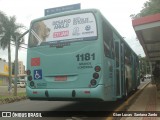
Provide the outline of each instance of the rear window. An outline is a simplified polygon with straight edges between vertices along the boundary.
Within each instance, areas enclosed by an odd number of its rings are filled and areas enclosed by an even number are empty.
[[[44,45],[52,43],[63,42],[72,42],[81,41],[92,40],[96,40],[97,38],[97,29],[95,15],[94,17],[93,13],[84,13],[80,14],[76,14],[65,16],[54,18],[52,18],[36,22],[35,22],[31,25],[29,41],[29,47],[33,47],[41,45]]]

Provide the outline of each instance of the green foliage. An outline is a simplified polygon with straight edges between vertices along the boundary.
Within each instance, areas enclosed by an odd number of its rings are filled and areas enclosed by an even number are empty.
[[[149,63],[149,62],[146,57],[143,57],[139,56],[140,66],[140,72],[143,74],[150,74],[151,73],[151,69]]]
[[[133,19],[136,19],[137,18],[146,16],[158,13],[160,13],[160,0],[150,0],[146,2],[145,2],[141,11],[140,12],[140,13],[136,14],[132,14],[129,16]]]
[[[4,49],[3,50],[7,48],[8,50],[8,59],[9,63],[8,61],[9,71],[9,86],[11,86],[11,50],[10,45],[11,41],[15,42],[17,37],[21,35],[22,33],[21,34],[20,29],[24,27],[22,24],[20,24],[16,23],[16,17],[14,16],[9,17],[4,13],[1,11],[0,12],[0,48]],[[24,39],[20,39],[22,40],[18,41],[19,45],[24,42]]]
[[[4,13],[0,11],[0,37],[1,35],[0,40],[0,46],[2,49],[6,49],[8,46],[9,44],[10,46],[11,41],[15,42],[16,38],[17,37],[21,35],[22,33],[20,31],[21,28],[23,28],[25,27],[21,24],[16,23],[16,18],[15,16],[11,16],[9,17],[5,15],[7,14],[4,14]],[[24,39],[22,39],[19,41],[19,45],[22,43],[24,43]]]

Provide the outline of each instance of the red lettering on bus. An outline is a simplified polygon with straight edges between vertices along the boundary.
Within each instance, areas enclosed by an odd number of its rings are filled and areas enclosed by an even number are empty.
[[[54,32],[53,34],[53,38],[57,38],[62,37],[69,36],[69,31],[62,31],[58,32]]]

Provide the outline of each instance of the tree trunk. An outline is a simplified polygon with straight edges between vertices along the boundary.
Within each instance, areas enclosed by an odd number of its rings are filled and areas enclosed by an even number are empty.
[[[9,82],[8,87],[8,92],[11,93],[12,85],[11,87],[12,78],[11,73],[12,75],[11,70],[12,72],[11,67],[11,52],[10,47],[10,43],[9,41],[8,48],[8,61],[9,73],[9,77],[8,84]]]

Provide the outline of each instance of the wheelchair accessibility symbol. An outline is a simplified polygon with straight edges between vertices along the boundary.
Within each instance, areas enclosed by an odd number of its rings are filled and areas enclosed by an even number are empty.
[[[34,79],[37,80],[42,79],[42,70],[34,70]]]

